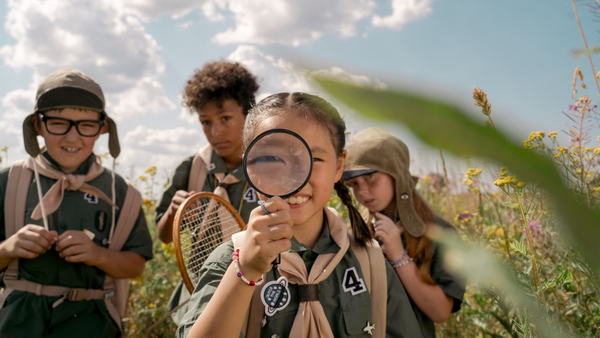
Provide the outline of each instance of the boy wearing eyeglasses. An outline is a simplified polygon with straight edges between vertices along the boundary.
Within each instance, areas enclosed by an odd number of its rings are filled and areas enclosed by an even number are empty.
[[[30,156],[26,161],[0,171],[0,267],[4,272],[2,279],[3,291],[0,297],[0,337],[67,337],[84,335],[88,337],[118,337],[122,335],[121,319],[122,311],[116,308],[114,301],[116,280],[136,277],[142,273],[147,259],[152,258],[152,243],[141,207],[139,196],[120,176],[101,166],[99,159],[93,152],[94,144],[101,134],[109,132],[109,150],[114,159],[120,152],[115,123],[104,110],[105,103],[101,88],[95,81],[80,71],[71,68],[58,70],[48,76],[40,85],[37,92],[35,112],[26,118],[23,126],[25,146]],[[20,175],[29,171],[30,179],[24,181],[15,174],[19,169]],[[40,150],[36,138],[39,134],[44,139],[45,147]],[[30,173],[35,170],[39,171],[39,183]],[[41,204],[37,193],[38,183],[43,197]],[[44,210],[47,215],[47,229],[43,226]],[[116,250],[114,244],[120,241],[120,250]],[[22,196],[24,205],[20,204],[18,196]]]

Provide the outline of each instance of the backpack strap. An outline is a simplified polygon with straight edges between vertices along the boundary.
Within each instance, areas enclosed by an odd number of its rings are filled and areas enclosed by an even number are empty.
[[[204,186],[208,172],[208,165],[211,161],[213,149],[210,144],[200,150],[193,158],[188,181],[188,191],[194,191],[199,192],[203,191]]]
[[[120,251],[128,238],[138,218],[142,199],[140,192],[128,183],[124,203],[120,209],[121,211],[116,226],[112,241],[109,245],[108,249],[116,251]],[[103,291],[113,295],[105,298],[104,299],[107,309],[111,317],[116,323],[123,334],[122,322],[122,318],[125,312],[127,303],[128,295],[129,279],[114,279],[105,273],[105,279]]]
[[[387,305],[387,282],[386,273],[385,260],[382,249],[377,241],[373,240],[370,245],[362,247],[357,244],[349,234],[351,241],[351,247],[359,262],[367,288],[371,294],[372,304],[372,322],[377,325],[377,329],[373,330],[373,336],[379,338],[384,338],[386,333]]]
[[[25,161],[19,161],[14,163],[9,172],[6,192],[4,197],[5,227],[5,237],[6,239],[18,232],[25,224],[25,216],[26,201],[33,172],[24,167]],[[18,280],[19,258],[12,260],[9,264],[4,273],[4,280]],[[1,310],[7,298],[14,289],[7,284],[0,296],[0,308]]]

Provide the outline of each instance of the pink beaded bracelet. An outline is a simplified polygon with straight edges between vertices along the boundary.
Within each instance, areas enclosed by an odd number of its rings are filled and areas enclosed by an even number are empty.
[[[243,282],[251,286],[259,286],[263,283],[264,279],[262,274],[260,278],[257,282],[251,281],[244,277],[242,272],[240,270],[238,265],[239,255],[239,249],[236,249],[233,253],[232,257],[236,270],[237,277],[241,278]]]
[[[403,262],[392,265],[393,268],[401,267],[406,265],[412,262],[413,260],[413,259],[411,256],[410,258]]]

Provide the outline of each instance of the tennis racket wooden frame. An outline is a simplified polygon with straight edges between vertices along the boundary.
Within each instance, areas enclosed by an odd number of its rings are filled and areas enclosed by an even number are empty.
[[[194,286],[190,278],[183,258],[180,235],[181,227],[184,211],[192,203],[196,200],[202,198],[207,198],[215,200],[222,205],[227,208],[234,217],[238,224],[241,232],[245,227],[246,225],[236,209],[228,202],[216,194],[208,192],[200,192],[188,197],[179,207],[175,215],[173,225],[173,240],[177,263],[179,271],[184,283],[190,294],[193,293]]]

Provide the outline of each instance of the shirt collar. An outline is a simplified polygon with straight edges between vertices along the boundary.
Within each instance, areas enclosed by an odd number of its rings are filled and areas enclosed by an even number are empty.
[[[323,230],[312,251],[315,253],[319,254],[334,253],[340,250],[339,246],[335,243],[331,237],[329,229],[328,221],[326,216],[324,213],[324,219]],[[292,245],[289,252],[300,252],[304,251],[311,250],[309,247],[301,243],[293,236],[291,240]]]
[[[211,163],[207,165],[211,168],[208,172],[210,174],[223,173],[227,173],[226,165],[223,158],[217,154],[215,150],[213,150],[211,158]],[[231,174],[241,181],[245,180],[245,176],[243,172],[243,167],[241,163],[239,166],[229,173]]]
[[[96,156],[93,152],[78,168],[78,169],[71,173],[69,174],[76,175],[85,175],[88,173],[89,169],[93,164],[96,160]],[[49,163],[56,169],[62,172],[63,172],[60,168],[59,164],[50,156],[47,150],[42,151],[43,160],[44,159]]]

